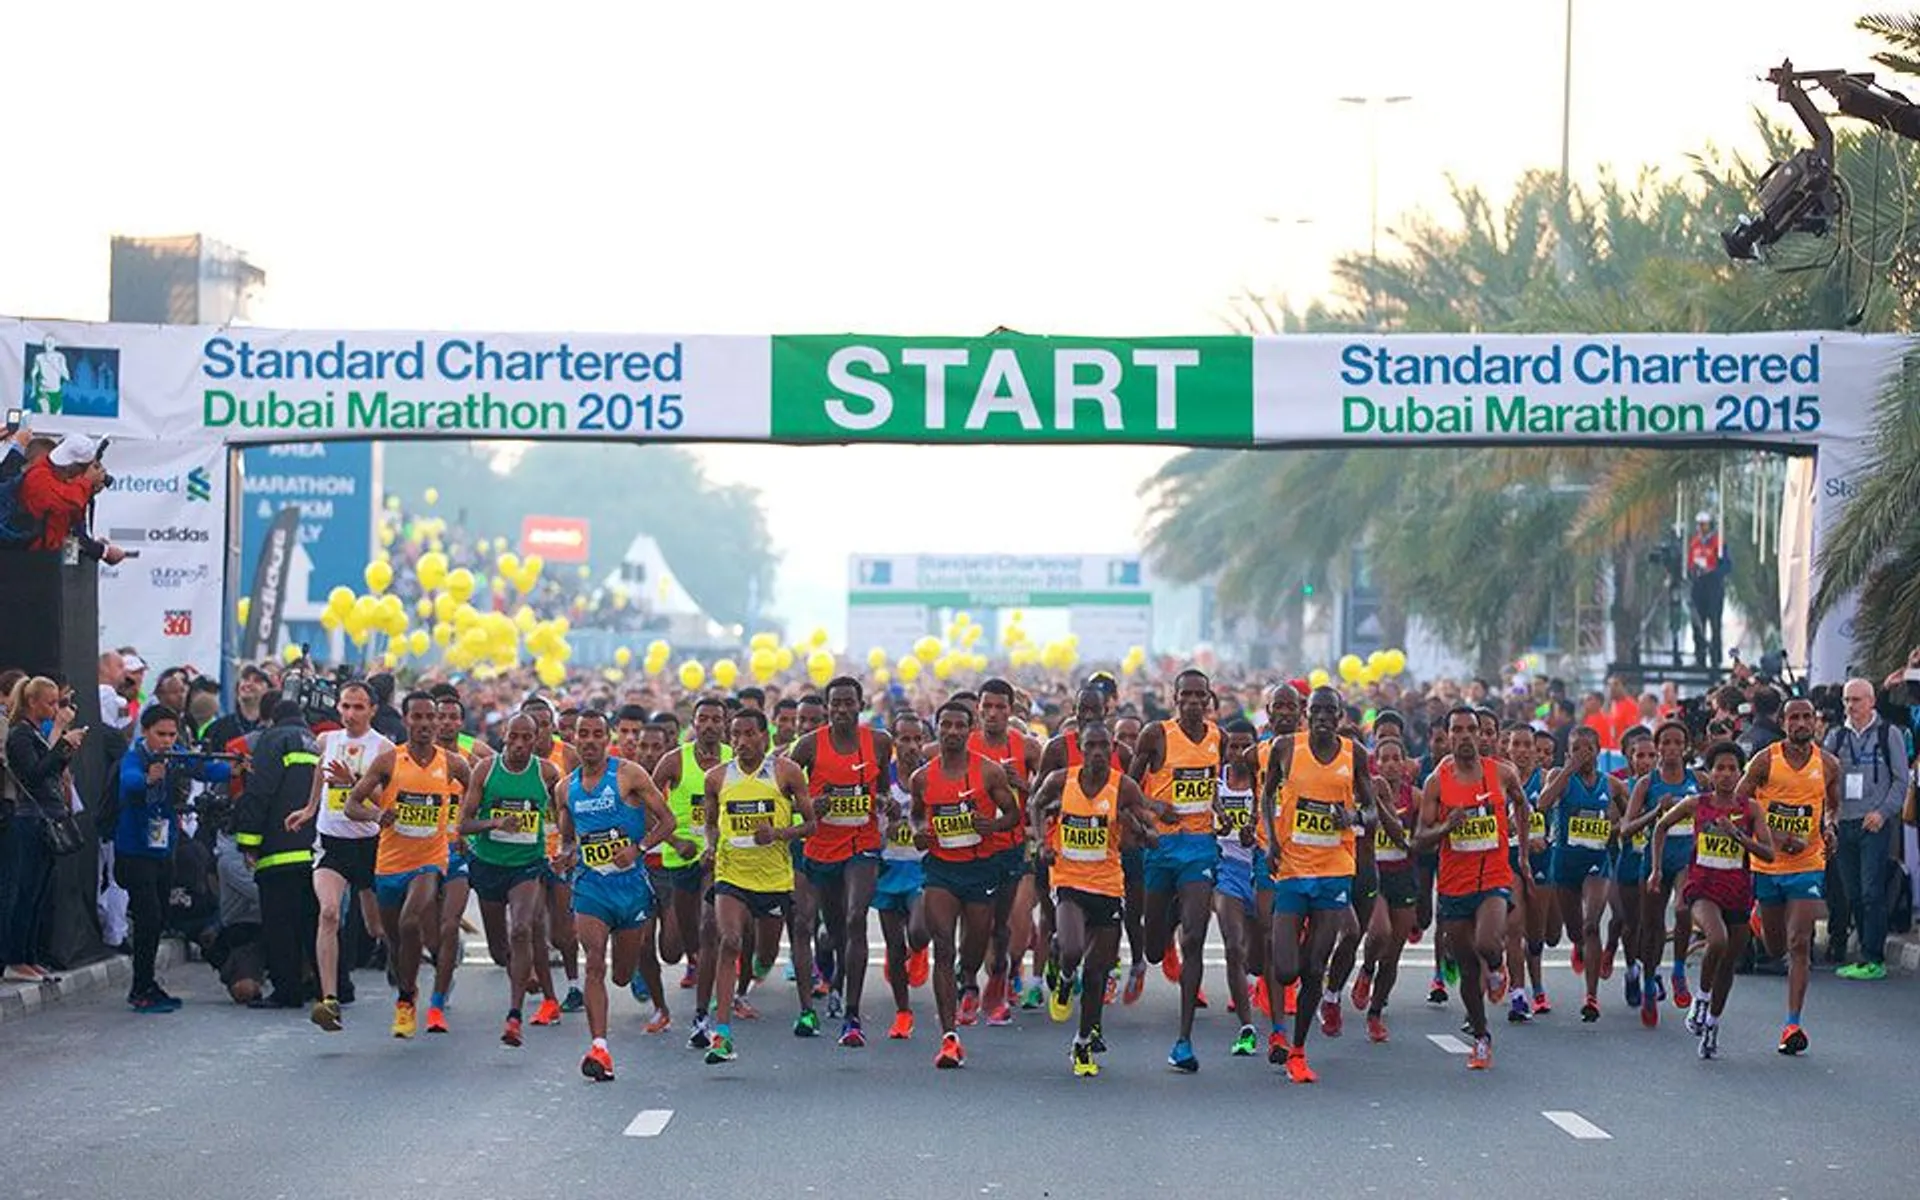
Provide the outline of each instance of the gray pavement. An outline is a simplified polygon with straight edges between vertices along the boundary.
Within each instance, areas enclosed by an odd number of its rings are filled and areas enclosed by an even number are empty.
[[[1029,1011],[1010,1029],[966,1029],[967,1069],[936,1073],[931,995],[915,993],[920,1030],[908,1044],[884,1040],[889,1007],[876,975],[869,990],[870,1047],[856,1052],[791,1036],[792,987],[771,982],[758,993],[765,1019],[736,1025],[740,1061],[712,1068],[686,1047],[686,992],[669,1035],[644,1037],[641,1010],[624,992],[614,997],[616,1082],[591,1086],[576,1071],[587,1041],[582,1015],[529,1035],[521,1051],[497,1044],[504,978],[491,965],[463,967],[447,1035],[394,1041],[377,976],[363,973],[345,1032],[325,1036],[296,1014],[244,1011],[224,1002],[210,969],[175,966],[166,984],[189,1004],[174,1016],[135,1016],[110,992],[75,999],[0,1028],[0,1113],[8,1196],[148,1195],[539,1197],[641,1188],[678,1196],[1210,1196],[1256,1186],[1326,1196],[1675,1196],[1913,1195],[1912,1104],[1920,1074],[1920,980],[1851,985],[1817,973],[1805,1016],[1812,1052],[1794,1061],[1773,1053],[1785,981],[1746,976],[1737,983],[1716,1063],[1700,1063],[1671,1003],[1651,1032],[1619,1000],[1619,977],[1604,985],[1602,1022],[1582,1027],[1563,956],[1548,974],[1560,1010],[1528,1027],[1497,1026],[1494,1070],[1470,1075],[1454,1041],[1460,1010],[1426,1006],[1422,946],[1390,1009],[1393,1041],[1371,1046],[1350,1007],[1345,1037],[1309,1043],[1320,1084],[1294,1087],[1263,1060],[1226,1057],[1234,1028],[1217,964],[1195,1034],[1204,1068],[1189,1078],[1163,1065],[1175,1028],[1174,990],[1154,972],[1142,1003],[1110,1013],[1103,1075],[1079,1081],[1067,1071],[1068,1028]]]

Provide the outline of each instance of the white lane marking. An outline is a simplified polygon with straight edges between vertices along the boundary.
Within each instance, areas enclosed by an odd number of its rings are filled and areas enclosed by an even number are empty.
[[[1610,1140],[1612,1135],[1573,1111],[1543,1111],[1542,1115],[1572,1137],[1579,1140]]]
[[[624,1130],[624,1135],[630,1137],[656,1137],[663,1131],[672,1117],[674,1110],[664,1109],[649,1109],[640,1111]]]
[[[1428,1034],[1426,1039],[1449,1054],[1468,1054],[1472,1052],[1472,1047],[1451,1034]]]

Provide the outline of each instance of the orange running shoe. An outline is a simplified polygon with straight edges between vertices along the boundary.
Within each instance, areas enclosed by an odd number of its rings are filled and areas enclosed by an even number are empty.
[[[1364,1012],[1368,1007],[1368,1002],[1371,998],[1372,976],[1369,971],[1362,969],[1356,973],[1351,990],[1352,1001],[1356,1010]]]
[[[442,1008],[435,1006],[430,1006],[427,1012],[425,1027],[427,1033],[446,1033],[450,1031]]]
[[[614,1079],[613,1062],[609,1052],[603,1048],[596,1046],[590,1048],[581,1063],[582,1075],[595,1082],[608,1082]]]
[[[977,1022],[981,1004],[980,994],[976,988],[966,988],[961,994],[958,1005],[957,1024],[961,1026],[972,1026]]]
[[[1249,998],[1251,1006],[1257,1010],[1264,1017],[1270,1020],[1271,1014],[1267,981],[1264,975],[1255,977],[1253,982],[1249,989]]]
[[[965,1052],[956,1033],[945,1033],[935,1060],[935,1067],[941,1069],[953,1069],[963,1067],[965,1062]]]
[[[1275,1065],[1282,1065],[1286,1063],[1290,1050],[1289,1044],[1282,1033],[1276,1030],[1270,1033],[1268,1041],[1268,1061]]]
[[[1370,1013],[1366,1019],[1367,1034],[1370,1042],[1377,1044],[1389,1041],[1389,1032],[1382,1015],[1377,1013]]]
[[[510,1017],[505,1020],[500,1040],[503,1044],[510,1047],[519,1047],[523,1045],[522,1024],[521,1019],[517,1017]]]
[[[1317,1082],[1318,1076],[1311,1068],[1303,1048],[1294,1048],[1288,1056],[1286,1067],[1289,1078],[1296,1084],[1308,1084]]]
[[[1806,1051],[1809,1044],[1809,1039],[1799,1024],[1788,1024],[1783,1028],[1777,1048],[1778,1053],[1789,1056],[1795,1056]]]
[[[926,984],[930,973],[930,955],[928,947],[924,946],[909,956],[907,964],[908,982],[911,987],[919,987]]]
[[[755,1006],[749,1002],[745,996],[737,996],[733,1003],[733,1016],[740,1020],[757,1020],[761,1017]]]
[[[899,1010],[896,1015],[886,1036],[891,1040],[909,1040],[914,1032],[914,1020],[913,1013],[909,1010]]]
[[[1177,944],[1169,941],[1162,960],[1161,967],[1164,977],[1171,983],[1179,984],[1181,978],[1182,970],[1182,961]]]
[[[1474,1045],[1468,1057],[1467,1066],[1469,1070],[1485,1070],[1490,1068],[1492,1059],[1491,1040],[1489,1036],[1483,1035],[1475,1039]]]
[[[666,1032],[671,1026],[671,1015],[665,1010],[657,1010],[643,1029],[646,1034],[654,1035]]]
[[[535,1026],[551,1026],[558,1025],[561,1021],[561,1010],[558,1003],[553,997],[544,998],[533,1016],[530,1023]]]
[[[1138,1002],[1143,992],[1147,969],[1146,961],[1142,960],[1132,964],[1129,968],[1122,995],[1123,1004],[1130,1006]]]

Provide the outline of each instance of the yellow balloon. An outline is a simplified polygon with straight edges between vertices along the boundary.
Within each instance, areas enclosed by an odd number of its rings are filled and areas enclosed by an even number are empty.
[[[367,564],[363,571],[363,578],[370,592],[377,595],[385,592],[393,578],[393,569],[390,563],[384,560],[375,560]]]
[[[809,649],[819,648],[825,646],[829,639],[828,631],[823,627],[816,627],[810,634],[807,645]]]
[[[761,632],[753,635],[749,643],[750,651],[763,649],[770,650],[776,650],[780,643],[777,635],[770,632]]]
[[[948,656],[942,655],[933,662],[932,668],[935,678],[943,681],[949,678],[953,671],[954,663]]]
[[[444,622],[438,622],[433,626],[432,633],[433,642],[443,648],[448,646],[453,640],[454,629],[451,624]]]
[[[341,618],[354,607],[355,595],[351,589],[344,586],[337,586],[329,591],[326,608]]]
[[[528,555],[521,563],[518,572],[513,574],[514,585],[522,592],[533,591],[541,576],[545,560],[539,555]]]
[[[775,647],[765,645],[752,649],[749,659],[749,670],[756,683],[765,684],[778,673],[778,657]]]
[[[537,660],[535,668],[537,677],[545,687],[558,687],[566,679],[566,670],[563,663],[549,658]]]
[[[251,599],[247,596],[240,596],[236,605],[236,614],[238,622],[243,625],[249,620],[251,606]]]
[[[430,506],[437,504],[439,497],[439,490],[435,487],[428,487],[424,493],[424,499],[426,504]]]
[[[471,605],[463,602],[456,605],[453,612],[452,623],[459,629],[463,630],[479,621],[479,612]]]
[[[1366,667],[1377,674],[1381,669],[1386,660],[1384,651],[1375,650],[1366,658]]]
[[[835,666],[834,656],[826,650],[817,649],[809,654],[806,664],[808,678],[816,688],[825,686],[834,676]]]
[[[499,555],[495,561],[496,571],[500,576],[512,577],[518,574],[520,570],[520,560],[518,556],[510,551]]]
[[[1347,654],[1338,661],[1337,668],[1340,678],[1347,682],[1358,682],[1365,665],[1357,655]]]
[[[901,681],[908,684],[915,682],[919,677],[922,671],[922,663],[917,657],[907,656],[900,659],[896,665],[896,670]]]
[[[615,665],[621,668],[627,667],[632,660],[632,651],[626,646],[622,645],[616,649],[613,657]]]
[[[414,612],[417,617],[425,621],[435,616],[434,604],[431,598],[422,595],[416,602],[414,606]]]
[[[390,548],[395,542],[397,535],[392,525],[382,524],[379,529],[379,541],[383,548]]]
[[[301,648],[296,644],[289,644],[282,649],[281,656],[284,663],[291,664],[301,659]]]
[[[1407,664],[1406,656],[1403,650],[1395,648],[1384,651],[1384,674],[1389,677],[1396,677],[1405,671]]]
[[[462,567],[453,570],[447,574],[444,581],[447,590],[457,602],[464,602],[470,598],[475,590],[476,580],[469,569]]]
[[[872,674],[873,683],[878,687],[887,687],[891,682],[892,674],[886,667],[882,666],[874,670]]]
[[[687,660],[680,665],[678,672],[678,679],[683,688],[689,691],[695,691],[703,685],[706,675],[704,667],[696,660]]]
[[[319,623],[325,631],[330,633],[340,630],[343,626],[342,614],[331,608],[322,611]]]
[[[1309,686],[1316,689],[1328,686],[1331,682],[1331,676],[1325,668],[1313,668],[1308,677]]]
[[[938,639],[929,635],[918,639],[914,644],[913,649],[914,655],[924,663],[931,663],[941,656],[942,648]]]
[[[349,639],[355,647],[365,647],[370,637],[369,631],[364,628],[356,629],[349,627],[348,632]]]
[[[960,642],[963,647],[970,647],[978,640],[982,633],[983,627],[978,625],[969,625],[962,628],[960,632]]]
[[[780,646],[775,651],[776,672],[785,672],[791,670],[795,661],[794,651],[790,647]]]
[[[408,635],[407,641],[409,652],[417,658],[427,654],[431,645],[431,639],[429,633],[425,630],[415,630]]]
[[[416,576],[422,587],[428,590],[439,588],[445,582],[449,567],[448,560],[443,553],[430,551],[420,557],[416,565]]]
[[[733,659],[723,658],[714,662],[712,670],[712,678],[717,685],[724,689],[731,689],[739,677],[739,666]]]
[[[869,668],[877,670],[885,667],[889,659],[887,653],[883,648],[876,646],[869,651],[867,658]]]
[[[397,650],[389,649],[381,655],[382,665],[390,670],[397,667],[402,662],[402,656]]]
[[[670,646],[665,640],[656,639],[649,643],[646,652],[648,657],[662,657],[669,656],[671,652]]]

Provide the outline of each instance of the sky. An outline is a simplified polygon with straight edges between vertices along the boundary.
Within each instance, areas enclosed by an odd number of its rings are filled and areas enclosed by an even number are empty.
[[[0,203],[0,314],[105,319],[110,236],[202,232],[243,249],[269,276],[257,324],[289,327],[763,333],[983,334],[1001,325],[1032,333],[1128,335],[1225,333],[1231,298],[1249,291],[1304,300],[1325,290],[1329,261],[1368,246],[1376,181],[1382,254],[1403,213],[1447,213],[1449,179],[1502,193],[1523,170],[1556,168],[1560,157],[1564,6],[1554,0],[1348,0],[1337,7],[1236,3],[699,4],[342,3],[41,5],[11,16],[0,104],[30,118]],[[839,450],[710,445],[697,450],[713,478],[760,486],[782,559],[774,606],[796,626],[841,629],[846,555],[859,551],[1123,551],[1138,547],[1145,510],[1138,489],[1168,450],[867,447]],[[1576,182],[1653,166],[1677,175],[1708,144],[1751,150],[1754,108],[1788,119],[1758,75],[1790,54],[1801,67],[1871,67],[1849,5],[1805,0],[1580,0],[1575,4],[1570,155]],[[937,523],[933,498],[958,492],[978,515]],[[824,509],[821,488],[854,483],[851,520]],[[1394,106],[1341,104],[1339,96],[1410,96]],[[1057,521],[1058,498],[1072,494],[1073,521]]]

